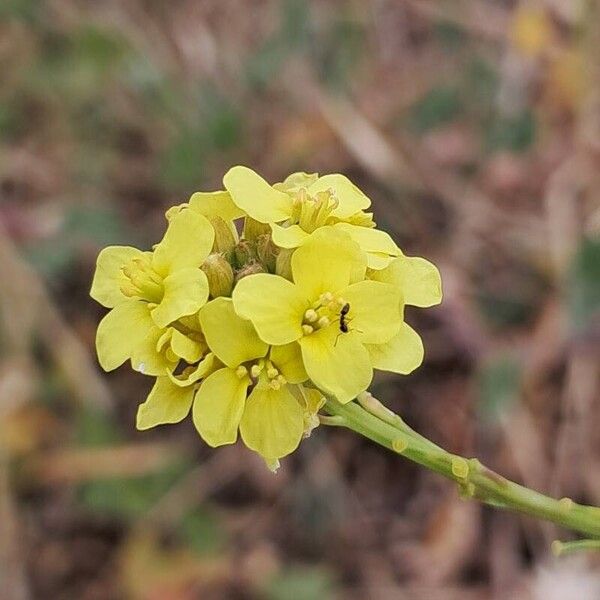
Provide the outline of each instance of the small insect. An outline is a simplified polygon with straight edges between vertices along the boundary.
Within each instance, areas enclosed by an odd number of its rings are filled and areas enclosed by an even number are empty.
[[[350,308],[350,303],[345,303],[342,307],[340,313],[340,317],[339,328],[341,333],[348,333],[349,330],[348,325],[347,316],[349,312]]]
[[[345,303],[342,307],[340,312],[339,321],[339,332],[334,343],[334,347],[336,346],[340,335],[343,333],[349,333],[349,326],[348,328],[349,323],[347,318],[350,308],[350,303]]]

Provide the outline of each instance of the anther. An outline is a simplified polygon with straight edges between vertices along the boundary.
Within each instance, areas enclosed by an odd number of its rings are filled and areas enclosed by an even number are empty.
[[[253,364],[250,371],[252,378],[256,379],[260,374],[262,370],[262,366],[258,364]]]
[[[330,303],[334,298],[332,293],[328,291],[320,295],[320,303],[323,305]]]
[[[279,390],[281,387],[281,385],[279,381],[274,379],[269,384],[271,388],[275,390]]]
[[[287,380],[286,379],[283,375],[279,374],[276,379],[281,385],[283,385],[287,384]]]
[[[304,315],[305,320],[309,322],[310,323],[314,322],[318,320],[318,314],[315,310],[311,308],[306,311]]]
[[[318,325],[320,328],[324,328],[330,325],[331,322],[329,318],[325,316],[322,317],[318,319]]]
[[[314,329],[312,326],[305,324],[303,325],[302,326],[302,330],[304,335],[309,335],[313,333]]]
[[[241,379],[247,375],[248,371],[246,367],[242,365],[241,365],[236,369],[235,373],[237,377]]]
[[[279,375],[279,371],[275,368],[273,366],[269,366],[267,369],[267,377],[268,375],[269,379],[273,379],[277,377]]]

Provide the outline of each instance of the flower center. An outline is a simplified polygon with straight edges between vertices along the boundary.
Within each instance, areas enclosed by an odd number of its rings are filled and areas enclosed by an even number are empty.
[[[339,323],[341,332],[348,332],[344,330],[345,318],[347,314],[349,305],[343,297],[334,295],[329,290],[321,295],[317,301],[305,312],[302,327],[304,335],[310,335],[316,330],[325,328],[329,326],[333,323]]]
[[[125,265],[121,269],[128,281],[121,286],[121,291],[125,296],[132,297],[137,297],[155,303],[160,303],[164,294],[162,279],[152,268],[149,261],[139,258],[133,258]]]
[[[313,196],[309,195],[306,189],[302,188],[297,192],[293,202],[293,210],[290,224],[298,224],[305,232],[310,233],[325,225],[332,214],[339,204],[333,190],[326,190],[318,192]]]
[[[254,383],[266,387],[270,387],[271,389],[278,390],[288,382],[285,378],[269,359],[265,358],[261,358],[252,363],[248,367],[241,365],[237,368],[236,373],[240,379],[249,374]]]

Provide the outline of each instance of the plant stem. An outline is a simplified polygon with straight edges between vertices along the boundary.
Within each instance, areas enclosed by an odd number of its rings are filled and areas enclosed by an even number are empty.
[[[578,504],[567,498],[557,500],[508,480],[480,463],[476,458],[469,459],[447,452],[407,426],[402,419],[371,397],[367,403],[363,397],[359,403],[353,402],[343,405],[332,399],[328,399],[324,408],[328,414],[336,418],[335,425],[342,425],[415,462],[456,482],[463,496],[474,498],[484,503],[503,509],[522,513],[555,523],[593,538],[600,538],[600,508]]]

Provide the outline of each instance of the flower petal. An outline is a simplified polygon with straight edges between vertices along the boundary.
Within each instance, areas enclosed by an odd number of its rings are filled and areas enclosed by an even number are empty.
[[[355,332],[339,334],[337,326],[330,326],[303,337],[300,342],[304,364],[307,372],[314,384],[326,393],[334,396],[338,401],[345,403],[355,398],[357,394],[367,389],[372,379],[372,369],[369,354]]]
[[[442,287],[440,274],[436,266],[424,258],[402,256],[395,259],[385,270],[372,273],[371,278],[379,281],[383,281],[397,286],[401,291],[405,304],[426,308],[439,304],[442,299]]]
[[[368,252],[379,253],[392,256],[400,256],[402,253],[389,234],[381,230],[373,228],[363,227],[346,223],[336,223],[333,227],[337,230],[344,232],[348,235],[360,246],[363,251]]]
[[[192,267],[199,267],[212,249],[214,238],[214,230],[206,217],[190,209],[184,209],[173,216],[169,222],[167,230],[161,242],[153,249],[152,266],[163,278],[181,269]]]
[[[252,392],[248,398],[240,425],[240,432],[245,445],[268,459],[280,458],[289,454],[297,448],[302,437],[304,426],[303,409],[288,389],[288,385],[276,390],[269,387],[264,388],[257,386]]]
[[[234,369],[242,363],[255,358],[264,357],[269,347],[258,336],[251,322],[240,317],[235,312],[231,298],[219,297],[209,302],[200,309],[199,317],[203,332],[209,347],[221,361],[229,367]]]
[[[370,269],[378,271],[384,269],[390,265],[392,261],[396,258],[382,253],[374,252],[367,252],[367,264]]]
[[[307,380],[308,376],[304,367],[300,346],[296,341],[289,344],[278,346],[272,346],[270,354],[270,358],[274,365],[281,373],[290,384],[296,384],[301,383]]]
[[[173,329],[171,340],[171,348],[175,355],[191,364],[198,362],[202,356],[203,352],[202,344],[177,330],[178,329]]]
[[[318,192],[332,188],[339,202],[338,207],[333,211],[333,215],[343,219],[348,217],[361,210],[368,208],[371,203],[370,199],[356,186],[346,177],[340,174],[331,174],[320,177],[308,190],[309,194],[313,195]]]
[[[366,345],[371,358],[372,366],[376,369],[389,371],[401,374],[407,374],[411,372],[421,365],[424,355],[424,350],[422,341],[419,335],[408,324],[403,323],[399,332],[390,340],[386,344],[372,345]]]
[[[151,319],[147,303],[135,300],[128,300],[117,305],[102,319],[98,326],[96,337],[96,349],[100,364],[105,371],[111,371],[123,364],[132,354],[138,345],[142,344],[148,333],[154,324]]]
[[[395,286],[375,281],[366,280],[353,284],[340,292],[350,307],[347,317],[349,329],[357,332],[362,343],[384,343],[394,336],[399,330],[402,323],[402,317],[399,309],[401,298],[400,292]]]
[[[288,227],[283,227],[275,223],[271,223],[272,239],[275,244],[281,248],[296,248],[302,245],[303,242],[311,235],[307,233],[298,225],[292,225]]]
[[[228,222],[244,216],[244,211],[234,203],[228,191],[216,191],[214,192],[194,192],[190,198],[189,203],[190,209],[203,215],[207,218],[217,216]]]
[[[279,345],[286,344],[296,340],[302,336],[302,324],[304,313],[309,308],[309,303],[294,284],[279,276],[268,274],[256,274],[242,278],[237,284],[233,291],[232,297],[235,310],[240,317],[251,320],[255,327],[260,338],[268,344]]]
[[[291,260],[293,277],[296,284],[309,299],[315,300],[323,293],[329,291],[334,293],[348,286],[350,282],[360,275],[364,278],[366,263],[365,255],[361,252],[359,247],[346,234],[342,233],[331,227],[323,227],[314,232],[306,242],[294,252]]]
[[[170,361],[166,357],[160,350],[159,343],[166,331],[152,324],[147,334],[141,342],[133,350],[131,354],[131,364],[133,369],[145,375],[156,376],[164,376],[166,370],[176,367],[176,361]]]
[[[167,375],[173,384],[182,387],[189,386],[206,377],[214,372],[223,366],[216,358],[213,353],[208,353],[203,360],[198,363],[195,368],[191,366],[184,369],[183,373],[175,376],[171,370],[167,370]]]
[[[122,267],[134,258],[142,258],[145,253],[135,248],[127,246],[110,246],[105,248],[99,253],[90,293],[91,297],[102,305],[108,308],[112,308],[117,304],[128,298],[121,292],[121,286],[129,281],[122,271]]]
[[[188,414],[192,405],[195,389],[191,387],[183,388],[173,385],[167,376],[158,377],[154,386],[145,402],[139,406],[136,421],[137,430],[145,430],[161,424],[177,423],[183,420]]]
[[[208,298],[209,288],[206,275],[198,268],[187,268],[176,271],[163,280],[164,294],[162,301],[152,311],[152,318],[159,327],[164,327],[183,316],[193,314],[203,306]]]
[[[206,443],[213,447],[234,443],[237,439],[238,427],[244,411],[247,389],[250,383],[249,377],[239,378],[234,370],[228,368],[224,368],[216,371],[204,380],[196,394],[193,409],[193,420],[196,428]]]
[[[293,172],[283,182],[275,184],[273,187],[289,193],[295,192],[302,188],[308,188],[318,180],[318,173]]]
[[[293,202],[289,195],[281,191],[276,190],[254,171],[244,166],[234,166],[223,177],[223,182],[227,190],[231,195],[233,202],[255,220],[264,223],[279,222],[287,219],[291,216]]]

